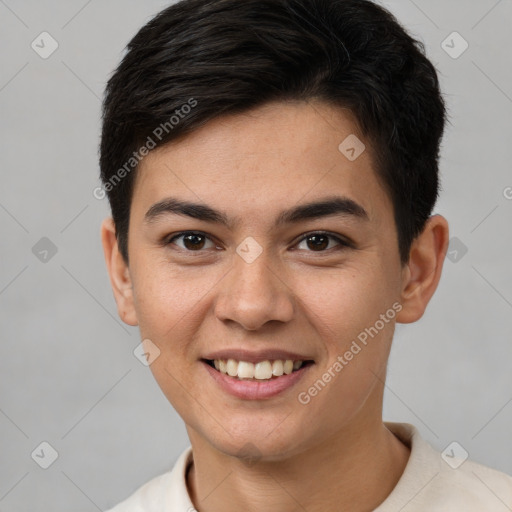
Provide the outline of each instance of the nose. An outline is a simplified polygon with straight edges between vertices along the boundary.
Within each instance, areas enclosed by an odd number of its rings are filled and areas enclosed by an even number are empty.
[[[263,252],[255,261],[248,263],[235,254],[232,270],[226,275],[222,289],[217,298],[214,308],[216,317],[223,322],[234,322],[247,330],[258,330],[270,321],[289,322],[294,316],[294,303],[292,290],[282,276],[278,275],[278,271],[270,267],[270,261]]]

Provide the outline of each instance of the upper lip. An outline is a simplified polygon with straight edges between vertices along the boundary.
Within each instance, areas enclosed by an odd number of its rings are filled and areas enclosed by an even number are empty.
[[[255,363],[267,360],[284,360],[303,361],[314,360],[311,357],[284,350],[270,348],[256,351],[240,349],[227,349],[211,352],[204,356],[203,359],[212,360],[220,359],[224,360],[231,359]]]

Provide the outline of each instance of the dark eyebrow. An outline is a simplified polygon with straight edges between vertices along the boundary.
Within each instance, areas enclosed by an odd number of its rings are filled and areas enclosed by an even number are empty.
[[[276,225],[280,225],[288,223],[296,223],[301,221],[330,216],[342,216],[347,217],[352,216],[358,219],[365,220],[369,220],[369,216],[364,208],[353,200],[349,198],[338,196],[334,196],[315,202],[309,203],[292,208],[281,213],[277,220]]]
[[[276,221],[276,226],[324,217],[338,215],[336,216],[352,217],[363,220],[370,220],[366,210],[352,199],[340,196],[333,196],[318,201],[300,205],[280,213]],[[145,222],[150,223],[165,215],[171,214],[187,216],[202,221],[222,224],[230,228],[232,224],[225,213],[216,210],[204,204],[195,203],[174,198],[167,198],[150,206],[145,215]]]

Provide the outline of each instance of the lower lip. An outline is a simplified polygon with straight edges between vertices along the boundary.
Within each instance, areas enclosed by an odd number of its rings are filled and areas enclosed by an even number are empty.
[[[258,400],[270,398],[279,394],[290,388],[300,380],[312,365],[310,364],[295,371],[290,374],[267,380],[239,380],[238,378],[229,376],[218,371],[204,361],[201,361],[206,370],[215,380],[224,391],[238,398],[250,400]]]

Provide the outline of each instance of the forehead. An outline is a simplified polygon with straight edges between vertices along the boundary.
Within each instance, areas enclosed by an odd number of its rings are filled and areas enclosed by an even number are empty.
[[[393,209],[389,199],[374,170],[372,149],[362,136],[350,111],[318,102],[290,102],[286,103],[272,103],[242,114],[224,116],[211,121],[196,131],[151,152],[140,163],[135,180],[132,209],[134,214],[143,215],[155,203],[170,196],[207,204],[237,216],[241,212],[263,218],[293,204],[310,202],[316,198],[337,194],[350,198],[363,206],[371,219],[379,211]]]

